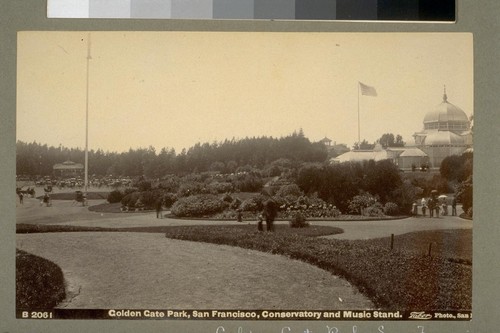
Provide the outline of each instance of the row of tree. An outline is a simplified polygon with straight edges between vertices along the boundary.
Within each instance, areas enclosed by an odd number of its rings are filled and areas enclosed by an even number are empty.
[[[356,142],[353,146],[353,150],[373,150],[376,144],[380,144],[383,148],[398,147],[404,147],[405,143],[402,136],[398,134],[395,136],[391,133],[385,133],[377,140],[373,143],[369,143],[366,139],[360,142]]]
[[[324,162],[327,157],[326,147],[320,143],[311,143],[301,131],[282,138],[264,137],[226,140],[222,142],[206,143],[197,143],[192,147],[177,154],[173,148],[163,148],[158,154],[153,147],[134,149],[121,153],[89,150],[89,174],[101,175],[144,176],[151,178],[160,178],[168,174],[183,174],[195,172],[214,171],[225,173],[231,173],[242,167],[249,165],[258,168],[262,168],[279,158],[297,162]],[[18,141],[17,146],[16,166],[18,175],[51,175],[53,171],[53,165],[68,160],[79,163],[84,163],[84,150],[77,148],[55,147],[35,142],[29,143]]]

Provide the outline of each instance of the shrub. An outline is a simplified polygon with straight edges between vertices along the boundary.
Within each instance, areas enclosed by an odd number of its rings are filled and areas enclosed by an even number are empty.
[[[228,182],[218,182],[217,181],[210,183],[207,187],[208,191],[212,194],[217,194],[222,193],[233,192],[234,188],[233,184],[232,184]]]
[[[349,202],[349,204],[348,208],[350,213],[360,215],[364,215],[364,210],[369,207],[375,204],[376,200],[372,195],[368,193],[364,193],[364,194],[354,196]]]
[[[378,202],[376,202],[376,203],[368,207],[364,210],[364,215],[366,216],[375,217],[379,217],[384,216],[384,207]]]
[[[121,202],[123,206],[127,206],[129,208],[135,208],[138,202],[142,204],[144,209],[150,209],[154,208],[155,203],[158,199],[162,197],[163,193],[157,189],[153,191],[145,191],[141,192],[137,191],[130,193],[126,195],[122,198]]]
[[[291,228],[302,228],[310,226],[308,225],[310,224],[306,222],[306,218],[299,212],[297,212],[292,218],[289,224]]]
[[[186,197],[192,195],[204,194],[208,194],[210,191],[204,183],[193,181],[188,181],[182,184],[181,184],[179,188],[177,193],[178,197]]]
[[[230,207],[232,209],[238,209],[241,205],[242,202],[241,201],[239,198],[236,198],[231,202]]]
[[[237,176],[239,177],[234,181],[234,187],[236,191],[241,192],[255,192],[260,191],[263,185],[264,185],[263,181],[261,177],[257,175],[252,173],[253,174],[245,174],[241,176]]]
[[[135,192],[130,193],[122,198],[121,202],[123,206],[126,206],[130,208],[134,208],[137,201],[140,197],[140,192],[137,191]]]
[[[464,213],[468,214],[469,209],[472,208],[473,204],[473,180],[472,176],[469,176],[464,182],[460,183],[457,189],[456,193],[456,197],[457,201],[461,202]]]
[[[54,307],[65,298],[65,294],[64,277],[62,271],[59,266],[52,262],[43,258],[16,249],[16,309],[50,309]]]
[[[123,194],[124,192],[124,196],[128,195],[128,194],[139,191],[139,189],[135,187],[127,187],[129,188],[125,188]]]
[[[412,210],[412,206],[413,202],[417,199],[417,195],[420,191],[420,189],[412,184],[410,180],[405,180],[398,189],[393,192],[391,197],[391,201],[396,203],[398,205],[400,213],[410,214]]]
[[[107,198],[107,201],[110,203],[116,203],[120,202],[123,198],[124,197],[124,193],[119,190],[114,190],[110,192]]]
[[[233,199],[231,195],[227,193],[223,196],[222,200],[228,203],[234,202],[233,201]]]
[[[384,206],[384,214],[390,216],[394,216],[398,214],[399,212],[399,208],[397,204],[392,202],[387,202]]]
[[[177,197],[176,194],[172,193],[165,193],[163,196],[163,203],[165,206],[166,207],[170,207],[177,201]]]
[[[200,217],[210,215],[221,212],[227,207],[227,204],[216,196],[214,195],[196,195],[192,196],[186,197],[180,199],[174,203],[170,211],[175,215],[179,217]]]
[[[294,202],[289,203],[279,199],[275,197],[276,202],[280,205],[281,212],[280,213],[280,217],[288,219],[288,218],[292,218],[297,211],[300,211],[303,216],[307,218],[317,218],[336,217],[340,215],[341,213],[333,204],[328,204],[321,199],[317,197],[314,193],[312,196],[301,196]]]
[[[261,196],[254,196],[252,197],[247,199],[242,202],[240,207],[242,211],[259,211],[263,209],[263,197]]]
[[[162,198],[162,192],[157,190],[153,191],[147,191],[141,192],[140,196],[140,200],[146,209],[153,209],[158,199]]]
[[[176,176],[168,176],[161,180],[161,181],[159,185],[159,188],[166,190],[165,191],[174,193],[178,191],[180,184],[180,179]]]
[[[288,185],[281,186],[281,188],[277,191],[276,196],[279,197],[289,197],[289,196],[297,198],[303,195],[303,193],[299,186],[295,184],[292,184]]]
[[[141,191],[147,191],[151,189],[152,187],[151,181],[141,180],[136,183],[136,187]]]

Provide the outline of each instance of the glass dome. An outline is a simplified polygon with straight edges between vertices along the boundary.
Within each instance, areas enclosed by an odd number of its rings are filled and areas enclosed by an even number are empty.
[[[466,114],[463,110],[456,106],[448,102],[446,92],[445,92],[443,96],[443,102],[438,105],[432,110],[425,115],[424,120],[424,130],[444,130],[461,132],[462,131],[466,131],[470,129],[470,122]]]

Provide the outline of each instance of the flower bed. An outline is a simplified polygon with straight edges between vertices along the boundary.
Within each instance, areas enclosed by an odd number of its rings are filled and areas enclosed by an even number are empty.
[[[43,258],[16,249],[16,307],[18,310],[27,309],[43,309],[47,310],[53,308],[65,298],[65,290],[63,273],[57,265]]]

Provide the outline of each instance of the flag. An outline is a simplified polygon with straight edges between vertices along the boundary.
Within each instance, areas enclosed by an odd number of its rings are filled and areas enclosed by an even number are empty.
[[[364,84],[360,82],[359,83],[359,84],[361,92],[362,95],[371,96],[377,96],[377,93],[374,87],[369,86]]]

